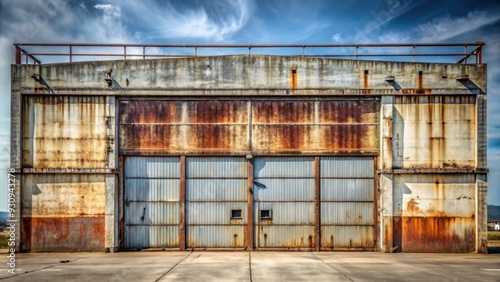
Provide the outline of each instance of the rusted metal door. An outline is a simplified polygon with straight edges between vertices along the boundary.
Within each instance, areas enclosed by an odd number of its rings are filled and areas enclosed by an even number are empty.
[[[314,206],[314,157],[261,157],[255,159],[254,168],[254,180],[255,236],[256,248],[293,248],[314,249]]]
[[[321,248],[329,250],[340,249],[373,249],[374,245],[374,165],[372,157],[322,157],[320,160],[320,190],[321,206],[320,211],[321,235]]]
[[[242,157],[186,157],[186,204],[187,242],[187,248],[245,248],[245,240],[247,217],[247,178],[248,172],[246,159]]]
[[[125,168],[124,183],[125,191],[124,195],[125,207],[125,248],[129,249],[140,248],[165,248],[178,247],[179,237],[180,209],[180,158],[176,157],[127,157],[125,160]]]

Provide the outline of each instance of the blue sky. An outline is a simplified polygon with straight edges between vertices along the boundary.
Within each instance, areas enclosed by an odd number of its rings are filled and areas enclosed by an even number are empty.
[[[0,104],[0,171],[0,181],[5,192],[0,192],[0,210],[6,210],[7,167],[9,167],[10,105],[7,101],[10,96],[10,65],[13,61],[13,42],[68,42],[91,43],[412,43],[465,42],[486,41],[483,62],[488,63],[488,165],[490,169],[488,203],[500,205],[500,0],[453,0],[435,1],[391,0],[371,1],[353,0],[336,1],[224,0],[206,1],[198,0],[170,1],[148,0],[137,1],[129,0],[94,1],[44,0],[0,0],[0,92],[4,102]]]

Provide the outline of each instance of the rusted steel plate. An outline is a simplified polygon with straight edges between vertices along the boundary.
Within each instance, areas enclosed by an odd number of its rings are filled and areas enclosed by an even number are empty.
[[[67,217],[54,216],[46,217],[23,217],[22,224],[22,250],[34,252],[104,252],[105,230],[105,224],[104,215],[98,216],[81,216]]]
[[[225,226],[207,225],[197,226],[189,225],[187,229],[188,244],[188,248],[244,248],[246,244],[246,239],[245,237],[247,226],[239,226],[231,225]]]
[[[419,175],[399,175],[394,178],[394,195],[393,212],[395,216],[393,220],[393,247],[397,247],[396,251],[411,252],[469,252],[475,250],[475,229],[476,223],[475,200],[475,175],[439,175],[421,174]]]
[[[24,167],[43,168],[106,168],[106,105],[104,97],[58,97],[46,96],[44,97],[24,97],[23,108],[23,163]]]
[[[394,152],[393,159],[395,168],[474,168],[476,161],[476,101],[474,96],[462,96],[399,96],[395,97],[394,105],[395,109],[394,114],[393,140]]]
[[[23,217],[22,238],[25,250],[38,251],[103,251],[105,230],[104,225],[105,203],[105,175],[69,174],[37,174],[35,175],[24,175],[23,180]]]
[[[394,217],[394,221],[393,225],[394,231],[394,236],[402,236],[399,238],[394,238],[395,247],[400,247],[402,252],[471,252],[475,250],[475,217],[470,217],[466,218],[462,217],[418,217],[406,216],[404,217]]]
[[[321,248],[335,250],[335,248],[374,248],[374,226],[361,226],[321,226]]]
[[[341,101],[329,100],[309,101],[252,101],[252,147],[257,150],[318,150],[316,151],[351,149],[378,150],[379,136],[378,128],[379,106],[378,101],[363,101],[355,100]]]
[[[164,149],[185,150],[210,149],[221,149],[232,150],[249,148],[248,135],[248,110],[246,101],[121,101],[119,105],[119,129],[121,141],[121,149],[125,150],[136,149]]]

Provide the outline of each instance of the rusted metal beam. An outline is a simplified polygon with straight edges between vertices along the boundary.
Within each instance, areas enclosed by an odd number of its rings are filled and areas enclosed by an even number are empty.
[[[320,173],[320,159],[317,155],[314,160],[314,172],[315,178],[314,182],[315,216],[314,220],[315,222],[314,234],[315,236],[315,246],[314,244],[315,251],[320,251],[321,229],[321,210],[320,205],[321,205]]]
[[[125,202],[124,195],[124,157],[119,155],[118,160],[118,169],[119,173],[118,180],[119,183],[118,202],[118,246],[119,250],[124,250],[125,243],[125,239],[124,237],[125,233],[124,214],[124,200]]]
[[[247,202],[247,223],[246,246],[248,251],[252,251],[254,248],[254,193],[253,189],[254,183],[254,167],[252,162],[252,158],[247,160],[248,166],[248,181]]]
[[[179,247],[181,251],[186,251],[186,157],[181,155],[180,160],[180,202],[181,208],[180,212],[179,235]]]

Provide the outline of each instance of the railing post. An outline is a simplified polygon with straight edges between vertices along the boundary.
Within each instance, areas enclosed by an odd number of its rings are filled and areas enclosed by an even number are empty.
[[[72,47],[70,44],[69,49],[69,62],[72,63]]]
[[[127,54],[126,50],[126,46],[124,46],[124,59],[126,62],[126,54]]]
[[[464,63],[467,64],[468,53],[467,52],[467,43],[464,47],[465,53],[464,51],[465,57]]]
[[[21,64],[21,48],[19,46],[15,46],[16,50],[15,48],[15,64]]]
[[[143,48],[143,60],[145,60],[146,55],[145,57],[146,54],[146,50],[145,52],[146,47],[144,45]]]
[[[482,64],[482,45],[480,45],[476,52],[477,52],[476,57],[476,63],[481,64]]]

